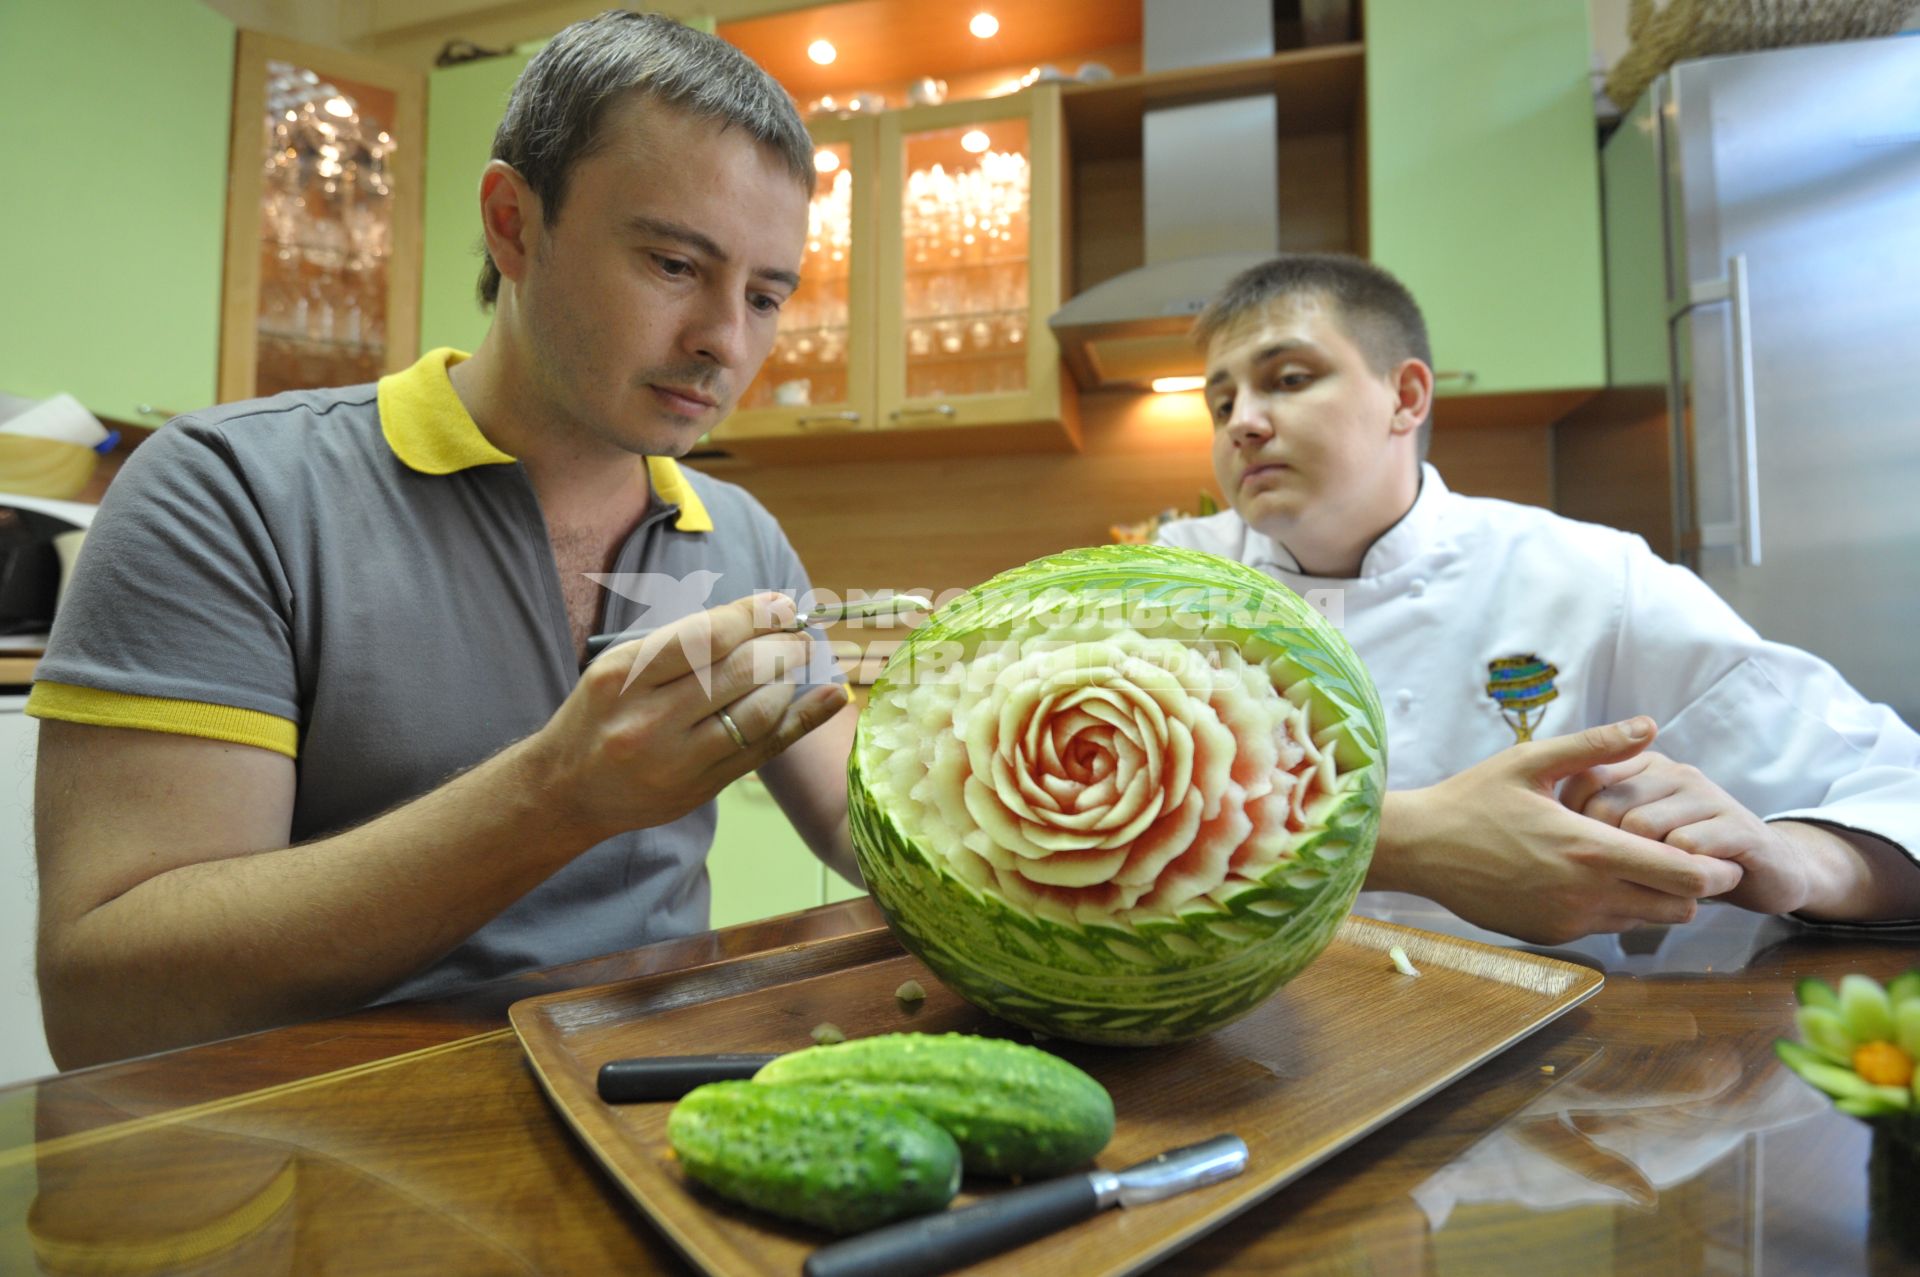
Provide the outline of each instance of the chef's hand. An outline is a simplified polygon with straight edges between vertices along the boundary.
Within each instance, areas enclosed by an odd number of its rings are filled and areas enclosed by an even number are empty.
[[[1788,913],[1808,905],[1813,884],[1810,873],[1816,862],[1799,848],[1787,827],[1766,823],[1694,767],[1650,751],[1628,760],[1593,767],[1568,779],[1560,799],[1571,810],[1641,837],[1660,840],[1687,853],[1709,856],[1739,865],[1744,873],[1738,885],[1723,896],[1731,903],[1763,913]]]
[[[1656,728],[1650,719],[1640,719],[1514,746],[1434,787],[1388,793],[1369,888],[1411,891],[1434,900],[1470,922],[1534,943],[1559,944],[1593,933],[1624,931],[1643,924],[1676,924],[1692,919],[1698,899],[1732,892],[1741,880],[1741,867],[1733,861],[1689,853],[1570,810],[1554,795],[1558,782],[1601,766],[1629,761],[1650,745]]]
[[[763,593],[697,614],[610,648],[587,668],[573,692],[529,744],[538,759],[544,794],[557,822],[596,842],[627,830],[669,823],[709,800],[729,783],[773,757],[844,708],[848,696],[841,685],[814,688],[796,700],[797,681],[786,675],[805,669],[811,637],[790,631],[794,603],[782,595]],[[747,744],[738,744],[718,715],[724,709]]]

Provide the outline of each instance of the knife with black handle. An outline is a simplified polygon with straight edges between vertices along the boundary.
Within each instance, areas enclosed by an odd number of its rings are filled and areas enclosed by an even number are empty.
[[[803,1268],[805,1277],[929,1277],[999,1253],[1091,1217],[1111,1205],[1140,1205],[1233,1177],[1245,1167],[1249,1151],[1238,1137],[1223,1134],[1198,1144],[1175,1149],[1118,1172],[1096,1171],[1068,1176],[1008,1191],[970,1206],[909,1219],[822,1247],[811,1253]]]
[[[610,1061],[601,1066],[596,1079],[599,1098],[607,1103],[622,1103],[677,1100],[696,1087],[710,1082],[749,1079],[777,1055],[768,1053],[733,1053],[705,1055],[630,1058]]]

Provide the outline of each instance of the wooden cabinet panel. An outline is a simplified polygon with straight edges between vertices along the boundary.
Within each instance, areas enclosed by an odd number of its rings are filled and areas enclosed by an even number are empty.
[[[0,7],[0,119],[0,170],[11,178],[0,261],[0,390],[35,397],[71,392],[98,416],[156,425],[140,405],[181,412],[211,404],[216,394],[222,249],[235,40],[234,26],[196,0],[11,0]]]
[[[880,118],[880,270],[877,314],[882,430],[954,433],[984,427],[1014,427],[1002,433],[1013,451],[1078,448],[1078,421],[1047,320],[1065,300],[1063,115],[1058,86],[1043,85],[1007,97],[887,113]],[[1031,436],[1031,447],[1019,447],[1021,434]]]
[[[877,178],[877,130],[872,119],[830,119],[811,122],[810,131],[817,148],[818,187],[810,208],[810,233],[801,268],[802,284],[782,310],[779,335],[771,354],[735,410],[714,432],[715,442],[726,447],[787,443],[805,450],[817,446],[809,441],[875,430],[877,425],[875,360],[875,189]],[[831,156],[831,168],[822,168],[821,156]]]
[[[417,357],[424,79],[420,74],[349,54],[246,31],[239,36],[234,83],[220,344],[220,399],[229,402],[299,389],[359,384],[411,365]]]
[[[1588,69],[1589,30],[1585,4],[1577,0],[1467,0],[1442,5],[1420,0],[1369,0],[1367,7],[1367,102],[1371,256],[1410,286],[1428,319],[1444,393],[1485,394],[1527,390],[1599,387],[1606,379],[1597,157]]]

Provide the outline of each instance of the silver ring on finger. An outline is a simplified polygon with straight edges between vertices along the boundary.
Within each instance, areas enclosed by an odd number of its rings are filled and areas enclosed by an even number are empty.
[[[718,708],[714,715],[728,735],[740,750],[750,749],[750,743],[738,725],[725,708]]]

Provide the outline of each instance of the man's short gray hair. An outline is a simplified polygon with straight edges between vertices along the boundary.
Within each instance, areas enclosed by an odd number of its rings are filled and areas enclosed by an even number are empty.
[[[602,127],[609,107],[631,94],[743,129],[749,136],[781,157],[810,198],[815,188],[814,146],[787,91],[734,46],[661,15],[612,10],[566,27],[536,54],[517,80],[493,142],[492,157],[511,165],[537,194],[547,223],[558,221],[572,168],[604,145]],[[495,303],[501,276],[490,255],[486,255],[477,287],[484,306]]]

